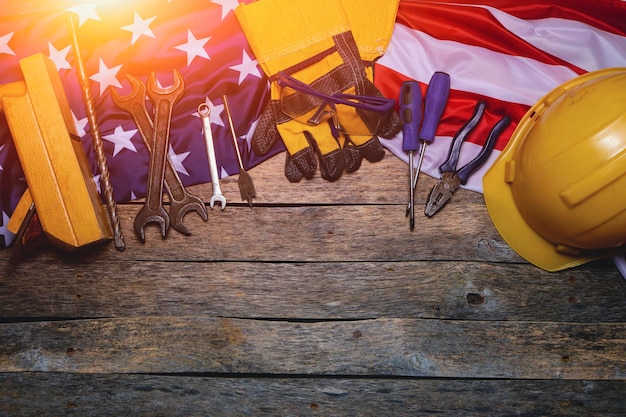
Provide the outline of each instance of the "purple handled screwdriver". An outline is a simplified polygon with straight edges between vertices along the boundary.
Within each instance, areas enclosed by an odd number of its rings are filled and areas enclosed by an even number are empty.
[[[405,81],[401,86],[399,97],[399,109],[400,116],[403,122],[403,141],[402,146],[404,152],[408,152],[409,158],[409,202],[407,208],[406,215],[410,217],[410,230],[414,229],[414,167],[414,153],[420,150],[420,146],[418,136],[422,110],[422,98],[420,86],[416,81]]]
[[[429,83],[426,93],[424,105],[424,113],[423,122],[420,131],[419,136],[422,146],[420,152],[416,173],[412,187],[416,186],[424,155],[427,144],[431,143],[434,139],[437,127],[447,103],[450,89],[450,78],[448,74],[443,72],[438,71],[433,74]]]

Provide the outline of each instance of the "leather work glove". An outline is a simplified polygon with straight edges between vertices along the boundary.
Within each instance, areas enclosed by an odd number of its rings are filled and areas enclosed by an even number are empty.
[[[375,135],[394,112],[374,113],[342,105],[334,107],[317,106],[327,115],[318,125],[303,122],[299,116],[312,116],[316,107],[309,107],[311,111],[298,113],[297,109],[304,109],[306,104],[312,104],[311,95],[292,89],[293,97],[285,92],[289,90],[278,83],[279,75],[301,82],[327,97],[339,94],[382,96],[367,76],[345,12],[340,0],[323,1],[311,0],[262,0],[237,7],[236,13],[245,34],[263,70],[270,80],[270,102],[262,115],[252,140],[253,150],[259,154],[267,153],[278,139],[282,139],[288,152],[284,175],[295,183],[303,177],[312,178],[315,173],[318,159],[322,178],[331,181],[338,179],[344,170],[353,171],[359,167],[362,157],[374,163],[384,157],[384,149]],[[402,128],[398,117],[393,129],[387,129],[387,133],[396,130],[391,136]],[[378,115],[378,120],[371,119],[370,114]],[[290,97],[281,103],[281,96]]]
[[[384,54],[390,41],[400,0],[340,0],[345,11],[369,82],[357,85],[357,94],[382,97],[381,93],[373,84],[375,61]],[[392,138],[401,130],[402,124],[398,114],[393,111],[377,132],[379,137]],[[353,147],[349,141],[345,146],[344,157],[346,164],[346,172],[352,172],[359,168],[362,158],[358,147]]]

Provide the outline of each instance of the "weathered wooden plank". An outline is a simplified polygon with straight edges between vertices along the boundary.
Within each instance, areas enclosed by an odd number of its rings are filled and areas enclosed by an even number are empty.
[[[621,416],[626,408],[626,381],[564,381],[458,380],[398,379],[272,378],[247,377],[243,378],[141,375],[28,374],[0,374],[0,384],[3,388],[3,399],[0,403],[0,416],[32,415],[41,417],[71,415],[110,416],[246,416],[412,416],[542,416]]]
[[[108,319],[6,324],[0,325],[0,372],[151,373],[240,373],[334,375],[380,375],[467,378],[626,380],[626,323],[562,323],[387,319],[312,323],[200,317],[155,317],[132,319]]]
[[[95,317],[184,316],[202,315],[250,318],[260,317],[298,319],[357,319],[387,317],[492,320],[515,320],[593,322],[626,322],[626,281],[617,276],[612,264],[599,262],[557,274],[542,271],[528,264],[425,262],[385,262],[363,263],[347,262],[317,263],[193,262],[111,262],[78,260],[73,262],[53,262],[46,264],[46,274],[40,274],[41,263],[25,262],[10,275],[0,279],[0,318],[57,317],[87,318]]]
[[[489,222],[484,205],[472,204],[461,207],[451,206],[445,216],[424,218],[414,232],[410,233],[404,205],[258,207],[251,210],[247,207],[229,207],[225,210],[210,210],[208,222],[203,222],[199,216],[188,215],[185,222],[192,232],[193,236],[185,236],[172,229],[164,241],[155,225],[146,226],[146,244],[139,241],[133,230],[133,220],[140,207],[136,205],[118,205],[118,213],[121,219],[127,249],[120,253],[110,244],[67,258],[79,257],[86,260],[195,261],[369,261],[416,261],[421,260],[522,262],[521,258],[512,251]],[[6,267],[10,253],[0,250],[0,258]]]

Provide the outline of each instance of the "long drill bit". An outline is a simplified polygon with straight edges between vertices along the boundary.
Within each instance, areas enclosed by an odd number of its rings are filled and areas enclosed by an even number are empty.
[[[120,251],[124,250],[125,246],[119,218],[117,214],[117,206],[113,194],[113,190],[111,182],[102,140],[98,123],[95,107],[91,96],[89,80],[88,80],[80,50],[77,33],[77,27],[78,25],[75,14],[70,13],[67,17],[76,62],[77,70],[88,120],[93,140],[96,157],[100,173],[100,180],[114,233],[114,241],[116,249]]]

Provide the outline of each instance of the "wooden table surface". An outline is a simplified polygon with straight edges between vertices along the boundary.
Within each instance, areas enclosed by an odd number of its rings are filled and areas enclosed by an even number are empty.
[[[250,170],[258,195],[253,210],[240,201],[236,175],[221,182],[228,204],[224,211],[212,210],[206,223],[193,213],[184,220],[194,235],[185,237],[172,229],[164,241],[154,226],[146,230],[146,244],[140,243],[131,228],[140,203],[118,205],[127,249],[117,252],[111,242],[79,254],[64,254],[47,247],[15,266],[9,265],[10,250],[0,251],[0,416],[91,415],[114,416],[227,416],[231,415],[310,416],[504,416],[508,415],[623,416],[626,412],[626,282],[608,260],[557,273],[547,273],[525,262],[509,248],[493,227],[480,194],[464,190],[457,191],[451,203],[431,219],[418,215],[413,233],[404,214],[407,195],[407,166],[390,154],[376,165],[365,162],[359,171],[330,184],[319,178],[292,185],[282,176],[283,154]],[[435,180],[423,174],[416,190],[418,207],[422,207]],[[210,183],[188,188],[208,202],[211,194]]]

